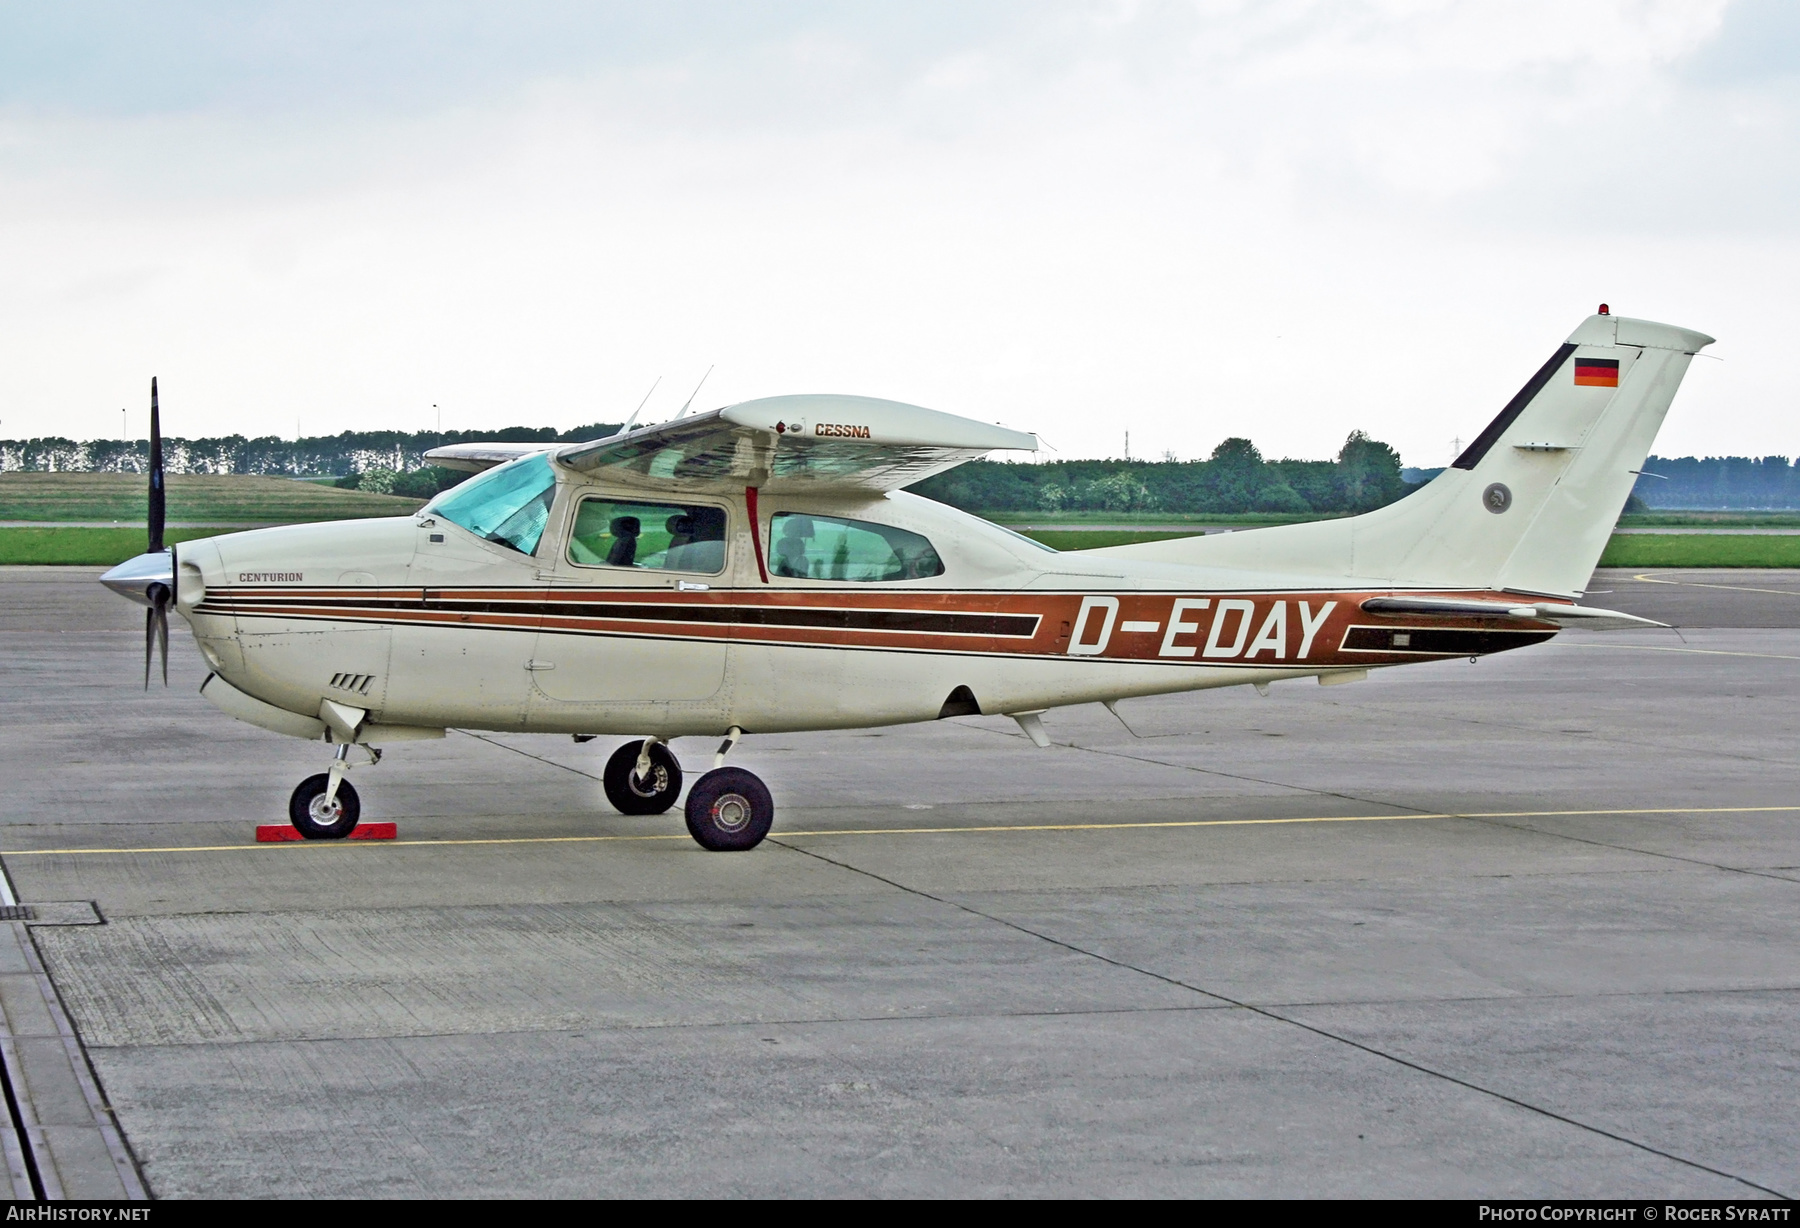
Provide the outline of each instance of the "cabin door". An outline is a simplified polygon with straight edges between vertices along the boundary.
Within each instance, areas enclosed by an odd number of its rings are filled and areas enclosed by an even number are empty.
[[[730,629],[724,580],[730,510],[721,504],[669,500],[655,496],[582,491],[567,519],[566,539],[555,561],[532,663],[534,707],[561,705],[599,706],[703,703],[719,693],[724,683]]]

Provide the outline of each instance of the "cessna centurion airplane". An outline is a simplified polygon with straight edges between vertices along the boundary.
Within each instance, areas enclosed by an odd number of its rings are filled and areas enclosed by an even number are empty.
[[[588,442],[553,446],[470,443],[433,450],[429,460],[479,472],[411,517],[279,527],[163,546],[162,461],[153,381],[150,550],[102,576],[106,586],[147,606],[146,685],[152,644],[161,642],[166,683],[168,606],[185,617],[211,670],[201,693],[228,714],[271,731],[335,745],[335,759],[293,791],[289,818],[306,838],[345,837],[361,808],[346,774],[350,750],[443,735],[447,727],[635,738],[613,753],[602,776],[609,801],[624,814],[661,814],[675,803],[684,781],[670,739],[722,735],[714,765],[689,788],[684,814],[692,837],[708,850],[752,849],[770,831],[774,804],[762,781],[724,760],[743,734],[877,726],[978,714],[1008,714],[1038,747],[1050,745],[1038,715],[1057,706],[1313,676],[1325,685],[1362,679],[1371,668],[1494,653],[1546,641],[1562,628],[1662,625],[1577,604],[1693,354],[1713,339],[1678,327],[1611,316],[1604,307],[1577,328],[1448,470],[1402,501],[1353,518],[1064,554],[900,488],[994,450],[1035,450],[1036,436],[892,401],[822,394],[753,400]]]

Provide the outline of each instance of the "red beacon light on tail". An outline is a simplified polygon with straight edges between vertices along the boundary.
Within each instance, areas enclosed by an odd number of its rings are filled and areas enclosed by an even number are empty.
[[[1603,316],[1610,315],[1610,310],[1609,305],[1605,303],[1600,303],[1597,314]]]

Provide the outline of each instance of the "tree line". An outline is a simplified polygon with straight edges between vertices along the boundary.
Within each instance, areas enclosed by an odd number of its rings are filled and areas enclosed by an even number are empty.
[[[1645,459],[1626,510],[1632,512],[1663,510],[1713,511],[1800,510],[1800,457],[1769,456],[1765,457],[1661,457],[1653,454]],[[1420,484],[1436,476],[1443,469],[1408,469],[1403,472],[1409,481]]]
[[[1312,512],[1365,510],[1391,501],[1407,491],[1395,450],[1358,432],[1350,436],[1334,461],[1265,460],[1249,439],[1224,440],[1206,461],[1085,460],[1034,464],[976,461],[915,485],[917,493],[973,511],[1021,511]],[[337,478],[341,486],[426,498],[468,474],[426,466],[422,454],[441,445],[479,440],[547,443],[586,441],[614,433],[615,424],[592,424],[562,433],[548,427],[452,432],[353,432],[291,440],[274,437],[164,438],[164,459],[167,472]],[[148,441],[98,440],[83,442],[55,437],[0,441],[0,470],[144,472],[148,464]]]
[[[972,511],[987,512],[1351,513],[1381,506],[1400,497],[1439,470],[1405,470],[1393,448],[1356,431],[1332,460],[1266,460],[1250,440],[1236,436],[1220,443],[1205,461],[1079,460],[1030,463],[975,461],[914,485],[916,493]],[[550,427],[513,427],[484,431],[352,432],[293,440],[272,437],[165,438],[165,465],[169,472],[339,478],[342,485],[426,497],[468,475],[426,466],[422,454],[440,445],[481,440],[557,443],[599,439],[619,429],[616,424],[595,423],[564,432]],[[1649,457],[1633,493],[1651,508],[1740,510],[1800,508],[1800,463],[1781,457]],[[148,462],[148,441],[45,438],[0,441],[0,471],[144,472]]]
[[[1385,505],[1414,489],[1401,476],[1400,456],[1392,447],[1357,432],[1351,434],[1333,461],[1265,460],[1250,439],[1235,437],[1222,441],[1205,461],[1076,460],[1033,464],[975,461],[911,486],[913,492],[974,512],[1079,511],[1197,513],[1354,513]]]
[[[1759,510],[1800,508],[1800,457],[1792,464],[1787,457],[1697,457],[1665,458],[1652,455],[1645,462],[1633,493],[1651,508],[1695,510]]]
[[[618,431],[619,424],[596,424],[562,432],[550,427],[510,427],[497,430],[401,432],[391,431],[352,432],[291,440],[273,436],[250,438],[239,435],[210,438],[164,437],[164,467],[170,473],[231,474],[303,477],[341,477],[374,471],[403,474],[424,468],[423,452],[448,444],[477,441],[526,442],[578,442],[600,438]],[[149,441],[104,439],[79,442],[59,436],[24,440],[0,440],[0,471],[147,472]]]

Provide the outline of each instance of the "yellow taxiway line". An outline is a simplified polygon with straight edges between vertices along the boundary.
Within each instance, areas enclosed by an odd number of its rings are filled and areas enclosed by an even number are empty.
[[[1796,661],[1800,656],[1733,651],[1622,644],[1600,644],[1580,642],[1557,645],[1564,649],[1598,649],[1674,653],[1694,655],[1712,655]]]
[[[1189,820],[1095,823],[946,826],[775,831],[771,835],[783,838],[933,834],[1069,832],[1431,820],[1436,819],[1519,819],[1523,818],[1776,813],[1800,813],[1800,805],[1714,808],[1647,808],[1496,812],[1424,813],[1253,819]],[[201,846],[101,847],[16,850],[4,852],[4,857],[211,852],[334,847],[435,847],[689,840],[685,833],[663,834],[426,839],[383,841],[301,841]]]
[[[1776,590],[1764,588],[1717,584],[1659,578],[1646,573],[1631,576],[1634,581],[1675,586],[1704,588],[1731,591],[1741,591],[1789,596],[1800,596],[1800,591],[1792,590]],[[1679,570],[1693,571],[1698,570],[1721,570],[1719,569],[1684,569]]]

